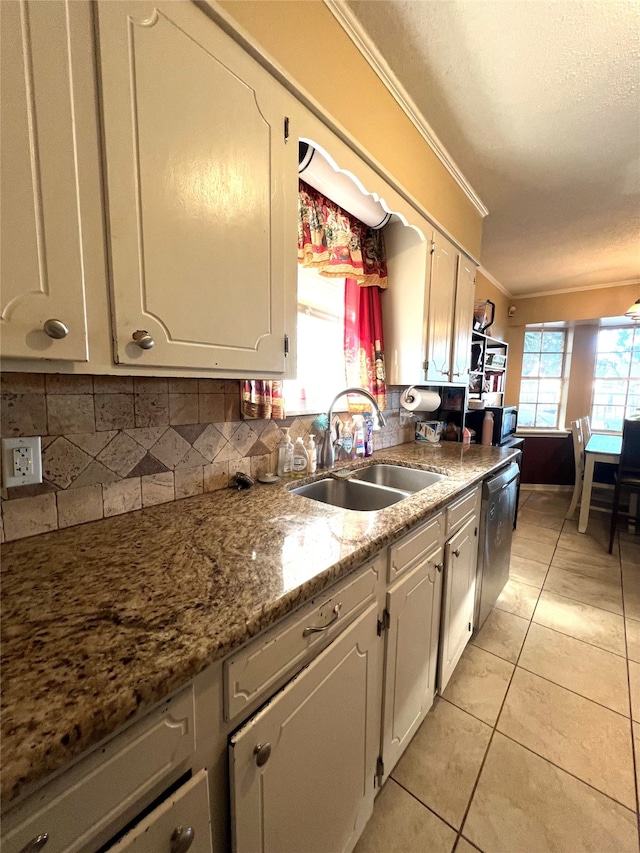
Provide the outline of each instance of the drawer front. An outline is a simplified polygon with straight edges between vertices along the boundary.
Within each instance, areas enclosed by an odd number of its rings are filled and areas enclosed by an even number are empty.
[[[378,559],[358,570],[335,589],[324,594],[319,604],[315,601],[276,625],[247,646],[237,652],[224,663],[224,703],[225,719],[232,719],[242,712],[264,693],[265,697],[283,684],[285,680],[340,632],[360,612],[377,597],[382,561]],[[309,633],[308,628],[326,628],[326,630]]]
[[[446,531],[445,538],[449,538],[473,513],[476,509],[477,501],[479,497],[480,487],[476,488],[451,504],[446,511]]]
[[[20,814],[3,816],[2,853],[19,853],[41,834],[48,833],[46,853],[70,853],[84,849],[94,839],[104,839],[103,832],[117,826],[118,817],[125,823],[136,813],[131,811],[150,791],[156,797],[164,780],[178,777],[194,749],[194,699],[190,687],[160,709],[118,736],[28,799],[19,810]]]
[[[410,566],[415,560],[426,552],[432,550],[442,544],[443,536],[443,526],[444,520],[441,512],[427,522],[411,532],[401,540],[389,548],[388,582],[392,582]]]
[[[206,769],[202,770],[154,810],[119,841],[109,849],[109,853],[156,853],[173,850],[190,851],[190,853],[212,853],[211,823]]]

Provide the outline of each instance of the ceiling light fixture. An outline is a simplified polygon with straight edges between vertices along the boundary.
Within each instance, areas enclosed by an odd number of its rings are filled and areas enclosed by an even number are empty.
[[[640,296],[631,307],[625,312],[625,316],[630,318],[634,320],[640,320]]]

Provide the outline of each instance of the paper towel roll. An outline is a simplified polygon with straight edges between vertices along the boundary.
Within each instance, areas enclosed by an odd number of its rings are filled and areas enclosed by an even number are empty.
[[[441,405],[441,398],[437,393],[418,389],[412,386],[406,389],[402,394],[400,400],[401,406],[409,411],[416,412],[435,412]]]

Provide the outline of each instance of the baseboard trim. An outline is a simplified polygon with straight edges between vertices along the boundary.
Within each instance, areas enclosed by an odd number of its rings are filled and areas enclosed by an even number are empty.
[[[539,484],[521,483],[521,491],[542,491],[563,492],[572,493],[574,487],[570,485]]]

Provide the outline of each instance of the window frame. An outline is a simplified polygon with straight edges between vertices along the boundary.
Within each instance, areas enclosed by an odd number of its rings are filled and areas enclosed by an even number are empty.
[[[619,429],[608,429],[600,425],[599,419],[594,416],[594,407],[603,405],[595,402],[597,390],[596,384],[598,380],[624,382],[626,386],[624,409],[622,420],[631,416],[630,410],[637,407],[630,407],[628,402],[629,398],[629,386],[632,381],[640,382],[640,376],[632,377],[631,373],[632,357],[634,350],[640,352],[640,326],[632,321],[626,322],[621,322],[614,325],[601,325],[596,334],[594,363],[589,414],[593,428],[600,433],[618,435],[622,434],[622,423]],[[599,345],[601,333],[629,329],[632,333],[632,341],[630,350],[629,367],[627,377],[614,377],[610,378],[597,376],[598,357],[603,352],[612,352],[610,351],[601,351]]]
[[[566,322],[544,322],[543,323],[527,324],[524,331],[522,350],[522,363],[520,373],[520,382],[518,396],[518,430],[537,433],[552,433],[565,431],[563,426],[565,419],[568,392],[572,342],[572,327]],[[534,376],[527,376],[523,375],[524,359],[526,354],[525,347],[525,337],[527,332],[548,332],[561,333],[563,337],[563,343],[560,373],[560,377],[549,377],[541,376],[539,372]],[[522,382],[530,380],[534,380],[538,382],[545,379],[558,380],[560,388],[555,425],[535,425],[535,416],[537,415],[538,407],[544,405],[538,401],[539,393],[539,385],[535,403],[522,402]],[[535,405],[534,425],[525,425],[522,421],[521,410],[523,405]],[[545,351],[540,349],[536,351],[542,355]]]

